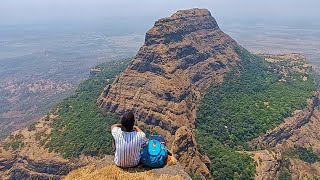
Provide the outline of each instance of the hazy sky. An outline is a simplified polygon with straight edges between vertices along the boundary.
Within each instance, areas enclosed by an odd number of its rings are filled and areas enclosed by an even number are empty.
[[[197,7],[208,8],[217,19],[230,19],[240,18],[244,19],[261,18],[274,20],[279,19],[302,19],[309,21],[320,18],[320,0],[230,0],[0,0],[0,25],[31,24],[47,22],[70,21],[91,21],[104,19],[129,18],[143,17],[152,19],[169,16],[178,9],[183,9]]]

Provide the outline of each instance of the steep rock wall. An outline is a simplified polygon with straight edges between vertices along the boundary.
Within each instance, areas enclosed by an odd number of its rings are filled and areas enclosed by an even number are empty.
[[[217,23],[208,10],[204,9],[179,10],[170,17],[158,20],[153,27],[146,33],[145,42],[137,54],[133,59],[131,64],[114,82],[111,86],[106,87],[96,103],[106,111],[116,112],[120,114],[128,110],[134,111],[140,125],[142,125],[165,136],[169,141],[170,148],[176,132],[182,125],[194,129],[197,106],[203,97],[207,88],[212,84],[222,84],[224,75],[228,72],[230,67],[236,65],[239,58],[233,48],[240,46],[233,39],[221,31]],[[187,153],[181,153],[186,155],[191,153],[196,157],[187,157],[191,160],[182,164],[186,167],[192,167],[190,163],[198,165],[203,170],[196,171],[189,168],[189,173],[200,175],[196,172],[202,172],[200,176],[210,177],[208,170],[202,161],[203,157],[197,152],[197,148],[185,149],[182,146],[180,149],[175,147],[174,151],[194,151]],[[178,160],[186,158],[180,155]]]

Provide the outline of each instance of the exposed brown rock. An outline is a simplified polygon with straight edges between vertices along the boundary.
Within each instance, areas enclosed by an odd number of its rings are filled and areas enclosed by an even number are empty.
[[[180,10],[170,17],[158,20],[155,24],[146,34],[145,42],[137,54],[133,59],[131,65],[116,79],[112,85],[106,88],[97,101],[98,105],[105,110],[115,112],[122,113],[127,110],[133,110],[139,120],[139,124],[151,129],[166,137],[171,143],[175,133],[179,127],[184,126],[193,129],[195,124],[197,106],[202,98],[207,88],[212,84],[219,84],[223,82],[224,75],[229,71],[229,67],[236,64],[239,58],[234,50],[235,47],[239,46],[234,40],[220,30],[215,20],[211,15],[209,11],[205,9]],[[196,172],[204,172],[209,173],[206,167],[202,166],[200,153],[196,152],[195,163],[200,163],[193,165],[203,169]],[[186,159],[183,155],[187,155],[194,152],[185,152],[177,160]],[[188,166],[185,161],[184,167]]]
[[[194,127],[196,104],[202,97],[207,87],[213,83],[221,83],[223,80],[223,75],[229,70],[227,65],[236,63],[239,59],[233,49],[238,44],[221,31],[214,19],[207,10],[201,9],[194,9],[190,10],[180,11],[168,18],[161,19],[156,22],[154,27],[147,32],[145,43],[140,49],[130,66],[116,79],[110,88],[106,88],[98,100],[99,105],[106,110],[120,112],[133,109],[141,120],[147,125],[156,125],[173,134],[180,126],[185,125]]]
[[[256,179],[275,179],[278,175],[280,169],[279,166],[282,162],[285,154],[291,151],[296,146],[304,147],[313,150],[316,154],[320,155],[320,133],[319,129],[320,125],[320,112],[319,95],[317,92],[314,98],[308,100],[307,107],[300,111],[296,111],[293,116],[285,119],[284,122],[272,130],[269,130],[268,133],[252,141],[250,144],[259,149],[267,149],[263,150],[250,152],[250,154],[254,154],[254,159],[257,165],[256,174]],[[306,179],[307,177],[320,176],[320,169],[319,162],[313,163],[307,163],[301,160],[289,157],[291,166],[290,169],[291,170],[293,179]]]
[[[251,155],[256,163],[256,168],[255,179],[271,180],[275,179],[276,176],[277,178],[277,174],[280,169],[280,167],[282,159],[281,153],[275,151],[269,150],[263,150],[259,151],[254,151],[247,153]]]
[[[178,161],[183,164],[184,168],[189,174],[198,175],[202,177],[204,179],[208,179],[212,176],[208,173],[209,171],[205,163],[209,164],[211,160],[207,159],[200,159],[201,155],[198,151],[197,148],[197,144],[194,137],[193,133],[185,126],[181,126],[176,132],[172,147],[172,151],[176,157],[176,158],[180,160]]]
[[[290,138],[296,137],[300,130],[301,132],[301,127],[309,122],[314,114],[314,110],[316,110],[319,105],[319,99],[318,97],[314,97],[313,99],[308,100],[306,108],[293,116],[285,119],[284,122],[271,131],[270,131],[264,135],[252,141],[251,145],[252,144],[259,147],[260,148],[269,148],[274,147],[279,144]]]
[[[167,175],[172,176],[178,175],[182,177],[187,180],[191,180],[191,178],[184,170],[179,163],[175,163],[175,164],[166,165],[165,167],[161,168],[152,169],[152,173],[156,176],[154,177],[159,177],[163,175]],[[94,166],[94,170],[98,170],[109,166],[112,165],[114,165],[113,158],[114,160],[114,156],[112,155],[107,155],[101,159],[94,161],[90,162],[87,166]],[[131,168],[128,170],[131,172],[135,172],[135,171],[139,172],[143,172],[150,171],[150,169],[142,166],[137,166],[139,167]]]
[[[63,176],[67,174],[72,170],[80,166],[81,164],[73,162],[67,159],[65,159],[60,155],[54,152],[50,152],[39,143],[47,138],[51,131],[51,124],[55,118],[54,114],[49,114],[42,118],[35,124],[33,128],[19,130],[12,133],[12,135],[7,138],[1,143],[0,148],[0,179],[59,179]],[[13,149],[13,144],[20,144],[14,148]]]
[[[299,159],[293,158],[294,159],[290,159],[291,169],[292,174],[292,178],[293,180],[308,179],[319,179],[320,177],[320,162],[312,163],[313,164],[307,163]]]
[[[111,86],[107,86],[97,101],[98,105],[105,110],[120,113],[129,110],[134,110],[140,125],[142,125],[165,136],[169,141],[168,145],[186,171],[191,175],[200,176],[204,179],[211,178],[208,167],[211,162],[207,157],[200,154],[192,131],[195,127],[196,110],[207,88],[212,84],[222,84],[224,75],[240,60],[233,48],[240,46],[234,40],[220,30],[216,22],[207,9],[192,9],[178,12],[168,18],[164,18],[157,21],[152,29],[147,32],[145,42],[130,65],[114,82]],[[12,133],[18,135],[20,143],[18,149],[4,148],[8,144],[13,143],[16,139],[6,139],[0,147],[0,178],[27,179],[59,179],[73,169],[93,162],[98,163],[98,158],[84,157],[72,160],[62,158],[59,154],[52,152],[40,145],[41,141],[46,142],[45,140],[51,132],[51,127],[54,117],[47,117],[39,120],[33,131],[25,129]],[[320,119],[319,100],[316,95],[304,110],[298,111],[291,117],[287,119],[281,124],[266,134],[252,141],[252,147],[263,149],[258,151],[244,152],[252,155],[257,164],[256,179],[276,179],[282,159],[282,154],[296,145],[311,148],[315,153],[320,154]],[[290,159],[294,179],[301,179],[313,174],[319,175],[319,163],[308,164],[297,159]],[[305,73],[310,66],[303,64],[301,68],[292,63],[297,72]],[[275,60],[273,56],[269,55],[269,62],[283,61],[286,57]],[[93,70],[91,74],[93,77],[100,70]],[[164,171],[169,169],[160,169],[160,175]],[[268,106],[270,102],[265,102],[264,106]],[[300,58],[300,54],[293,57]],[[176,169],[181,171],[180,166]],[[41,137],[37,141],[36,137]]]

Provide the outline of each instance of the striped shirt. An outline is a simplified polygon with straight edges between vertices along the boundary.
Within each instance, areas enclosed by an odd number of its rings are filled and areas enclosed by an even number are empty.
[[[126,132],[122,131],[120,127],[114,127],[111,132],[113,137],[115,141],[115,146],[116,148],[114,161],[117,166],[124,167],[132,167],[137,166],[140,160],[140,151],[142,146],[145,141],[146,137],[145,133],[141,132],[131,131],[133,132]]]

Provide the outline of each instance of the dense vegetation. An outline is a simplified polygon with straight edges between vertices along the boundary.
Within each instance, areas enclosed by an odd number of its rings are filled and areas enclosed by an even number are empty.
[[[201,146],[201,153],[206,154],[212,162],[210,166],[210,170],[215,180],[216,179],[252,179],[253,175],[255,171],[255,165],[251,158],[247,155],[236,152],[232,149],[224,145],[215,139],[211,137],[204,137],[202,132],[200,129],[198,136],[198,142]]]
[[[292,178],[292,173],[290,169],[291,164],[290,163],[289,159],[286,155],[283,157],[283,161],[281,163],[279,173],[279,180],[291,180]]]
[[[198,139],[202,151],[207,154],[213,163],[210,168],[213,174],[216,179],[248,179],[253,178],[255,169],[252,160],[247,156],[234,151],[248,149],[246,142],[258,136],[282,121],[283,119],[291,114],[293,110],[303,108],[306,104],[306,99],[312,96],[315,86],[311,75],[305,75],[309,78],[305,82],[298,73],[290,72],[284,83],[278,80],[282,78],[279,66],[265,62],[262,58],[251,54],[242,48],[235,49],[242,61],[226,76],[222,85],[210,87],[199,108],[197,115]]]
[[[296,156],[300,159],[306,162],[310,163],[314,163],[318,161],[320,161],[320,156],[319,156],[316,154],[310,149],[309,149],[302,147],[298,146],[294,148],[293,153]]]
[[[112,138],[110,132],[110,126],[115,123],[118,119],[117,115],[109,113],[106,114],[102,113],[96,105],[96,100],[106,85],[111,84],[116,76],[120,73],[128,66],[129,60],[111,62],[97,66],[103,71],[92,77],[80,84],[74,95],[71,96],[62,101],[57,107],[59,110],[59,118],[54,121],[52,134],[50,135],[50,139],[46,146],[51,150],[62,153],[64,157],[74,157],[81,154],[90,155],[97,155],[103,153],[110,153]]]

